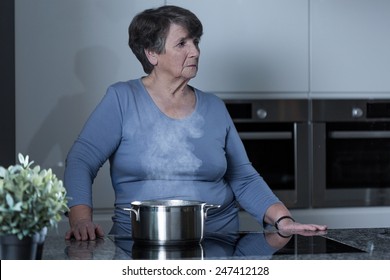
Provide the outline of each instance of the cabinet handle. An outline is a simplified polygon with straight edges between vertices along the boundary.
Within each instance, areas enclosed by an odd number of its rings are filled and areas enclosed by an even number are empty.
[[[390,138],[390,131],[333,131],[329,133],[329,138],[336,139],[356,139],[360,138],[367,139],[377,139]]]
[[[239,132],[239,135],[241,139],[246,140],[266,139],[270,139],[270,140],[274,139],[278,140],[279,139],[292,139],[292,132],[286,131],[288,132]]]

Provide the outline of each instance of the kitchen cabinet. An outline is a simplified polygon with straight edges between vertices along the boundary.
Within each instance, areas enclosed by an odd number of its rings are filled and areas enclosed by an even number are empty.
[[[302,0],[232,0],[228,1],[222,0],[215,0],[211,1],[205,0],[194,1],[178,0],[170,0],[166,3],[177,5],[190,9],[199,17],[204,27],[204,34],[200,43],[201,53],[198,76],[193,80],[192,84],[203,90],[215,92],[290,92],[308,92],[308,0]]]
[[[310,0],[310,65],[311,72],[310,77],[311,93],[314,97],[320,93],[327,92],[356,94],[364,92],[370,94],[374,92],[390,92],[390,38],[389,34],[390,18],[390,1],[384,0],[329,0],[325,1],[319,0]]]

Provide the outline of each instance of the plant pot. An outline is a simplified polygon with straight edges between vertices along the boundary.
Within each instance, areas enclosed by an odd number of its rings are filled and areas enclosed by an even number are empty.
[[[47,227],[44,227],[39,233],[39,238],[37,243],[37,247],[36,260],[41,260],[42,258],[44,243],[46,238],[47,232],[48,231]]]
[[[0,254],[2,260],[35,260],[37,253],[37,248],[40,235],[41,234],[37,233],[32,236],[27,236],[20,240],[16,235],[8,235],[0,236]]]

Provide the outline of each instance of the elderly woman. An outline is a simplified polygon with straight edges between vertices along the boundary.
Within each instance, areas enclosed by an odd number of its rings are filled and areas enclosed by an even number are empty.
[[[131,234],[130,214],[122,209],[134,201],[157,199],[177,199],[196,200],[221,205],[219,209],[209,210],[205,230],[210,232],[238,230],[238,204],[261,223],[270,224],[285,231],[315,230],[325,230],[326,226],[296,223],[287,208],[278,199],[249,161],[243,145],[223,102],[214,95],[192,87],[187,83],[197,75],[200,52],[199,43],[203,31],[201,22],[191,11],[175,6],[163,6],[156,9],[149,9],[137,15],[129,25],[129,46],[140,62],[147,75],[141,78],[117,83],[110,86],[101,102],[91,115],[68,154],[64,179],[70,199],[69,223],[70,227],[65,239],[73,237],[78,240],[94,239],[104,234],[100,226],[92,221],[92,183],[100,167],[109,159],[112,183],[115,193],[115,212],[113,218],[112,234]]]

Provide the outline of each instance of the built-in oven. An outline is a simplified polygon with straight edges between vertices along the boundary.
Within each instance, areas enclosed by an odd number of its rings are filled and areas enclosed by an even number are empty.
[[[308,158],[309,160],[308,149],[309,130],[308,123],[308,100],[234,100],[224,99],[225,103],[242,140],[249,158],[253,166],[265,180],[276,195],[284,202],[287,207],[294,208],[299,208],[308,207],[310,196],[309,191]]]
[[[312,155],[313,177],[312,183],[313,193],[313,207],[371,206],[379,206],[390,205],[390,100],[363,100],[312,100]]]

